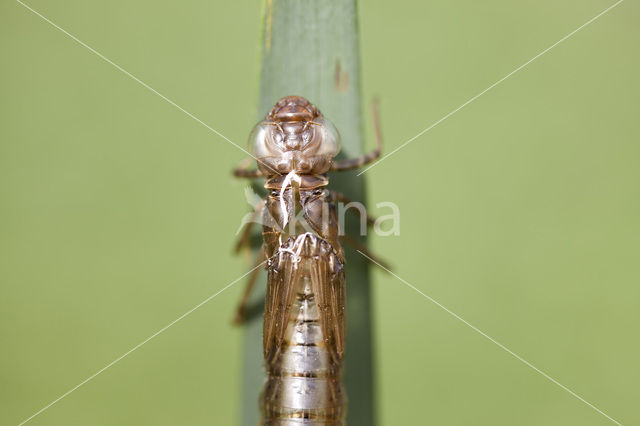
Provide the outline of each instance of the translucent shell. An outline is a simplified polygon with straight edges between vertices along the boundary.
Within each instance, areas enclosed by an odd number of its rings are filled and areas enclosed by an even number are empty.
[[[249,150],[257,159],[261,159],[273,156],[273,155],[268,147],[273,143],[267,143],[267,138],[271,141],[275,142],[275,135],[271,126],[267,125],[263,122],[259,122],[252,130],[249,137]]]
[[[320,118],[313,121],[319,125],[314,127],[319,127],[319,133],[321,133],[322,142],[321,145],[315,155],[326,155],[334,158],[339,152],[341,148],[341,138],[339,132],[332,122],[325,118]]]
[[[256,158],[261,159],[280,155],[284,152],[294,150],[302,151],[308,155],[326,155],[332,158],[336,156],[341,148],[341,139],[338,131],[331,121],[325,118],[317,118],[315,121],[306,123],[306,129],[302,130],[299,134],[288,134],[282,131],[280,126],[276,123],[263,121],[257,124],[253,129],[249,138],[249,147]],[[298,144],[294,144],[289,141],[297,139]]]
[[[252,131],[249,138],[250,149],[255,158],[259,160],[259,168],[267,173],[267,175],[272,175],[274,171],[278,173],[286,173],[293,170],[302,174],[319,174],[327,172],[332,160],[339,153],[341,146],[340,136],[334,125],[327,119],[323,117],[317,117],[312,121],[283,122],[263,121],[257,124]]]

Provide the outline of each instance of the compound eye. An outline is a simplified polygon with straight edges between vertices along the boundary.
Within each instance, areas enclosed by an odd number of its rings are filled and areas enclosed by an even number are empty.
[[[248,142],[249,147],[249,151],[257,158],[262,158],[269,155],[269,151],[266,146],[267,128],[263,123],[258,123],[253,129],[250,134]]]
[[[316,155],[323,155],[332,158],[337,155],[341,148],[341,139],[338,131],[331,121],[325,118],[320,118],[313,121],[320,125],[318,126],[314,126],[315,133],[315,137],[319,137],[321,141],[316,152]]]
[[[262,159],[274,156],[278,154],[278,143],[282,141],[282,135],[279,131],[276,126],[270,125],[260,121],[253,129],[249,137],[249,151],[258,159]]]

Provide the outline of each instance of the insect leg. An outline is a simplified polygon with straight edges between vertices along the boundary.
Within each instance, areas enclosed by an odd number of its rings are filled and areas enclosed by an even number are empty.
[[[391,269],[388,265],[388,263],[370,252],[369,249],[358,241],[347,234],[341,236],[342,240],[353,248],[362,252],[386,268]],[[333,200],[348,204],[353,201],[343,194],[335,191],[329,191]],[[360,217],[364,214],[368,226],[372,227],[375,224],[376,218],[369,215],[365,212],[361,212],[359,209],[355,209],[356,214]]]
[[[242,324],[246,319],[246,308],[250,297],[261,269],[256,267],[265,260],[265,254],[264,247],[261,247],[256,257],[254,265],[254,269],[248,277],[242,297],[237,307],[233,321],[237,325]]]
[[[254,178],[263,177],[262,171],[255,169],[249,169],[249,166],[252,160],[251,158],[246,158],[241,161],[237,167],[233,171],[233,176],[240,178],[250,178],[248,179]]]
[[[370,152],[359,157],[334,162],[330,170],[333,171],[344,171],[359,168],[376,160],[380,157],[382,150],[382,135],[380,125],[378,106],[377,100],[372,103],[372,113],[373,117],[376,141],[376,148]]]
[[[248,222],[245,226],[242,233],[236,242],[233,252],[237,255],[243,248],[251,246],[251,241],[252,231],[255,224],[259,222],[258,219],[264,207],[264,199],[262,202],[256,205],[254,210],[251,215]]]
[[[332,196],[333,200],[341,202],[344,204],[349,204],[354,201],[347,197],[343,194],[337,191],[329,190],[329,192]],[[371,227],[375,224],[376,218],[371,216],[366,213],[363,213],[369,227]],[[363,214],[359,209],[355,209],[356,214],[362,218]]]

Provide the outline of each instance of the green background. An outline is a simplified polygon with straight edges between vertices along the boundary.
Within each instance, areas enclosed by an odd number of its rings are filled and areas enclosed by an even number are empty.
[[[640,292],[640,132],[638,128],[640,5],[628,0],[365,174],[373,213],[386,214],[374,204],[391,200],[401,208],[401,236],[372,238],[372,248],[392,263],[397,274],[625,425],[638,424]],[[235,233],[245,211],[244,184],[231,178],[229,171],[244,154],[14,1],[4,0],[0,5],[0,424],[16,425],[238,277],[247,267],[246,260],[230,255]],[[363,104],[379,95],[387,153],[614,3],[597,1],[376,1],[360,3]],[[613,423],[396,279],[376,270],[373,275],[378,413],[381,425],[602,425]],[[259,2],[33,1],[29,5],[243,147],[256,115],[260,6]],[[240,416],[242,332],[229,324],[242,288],[240,282],[32,420],[32,425],[233,425]],[[371,140],[371,121],[366,116],[367,134]]]

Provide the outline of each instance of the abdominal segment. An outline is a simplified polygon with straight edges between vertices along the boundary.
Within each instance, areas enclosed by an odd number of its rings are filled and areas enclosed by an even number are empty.
[[[344,312],[344,277],[343,266],[330,244],[316,235],[307,233],[291,237],[279,249],[269,267],[269,276],[265,309],[264,336],[266,368],[267,375],[261,398],[261,406],[264,425],[345,425],[346,399],[341,381],[345,323]]]

